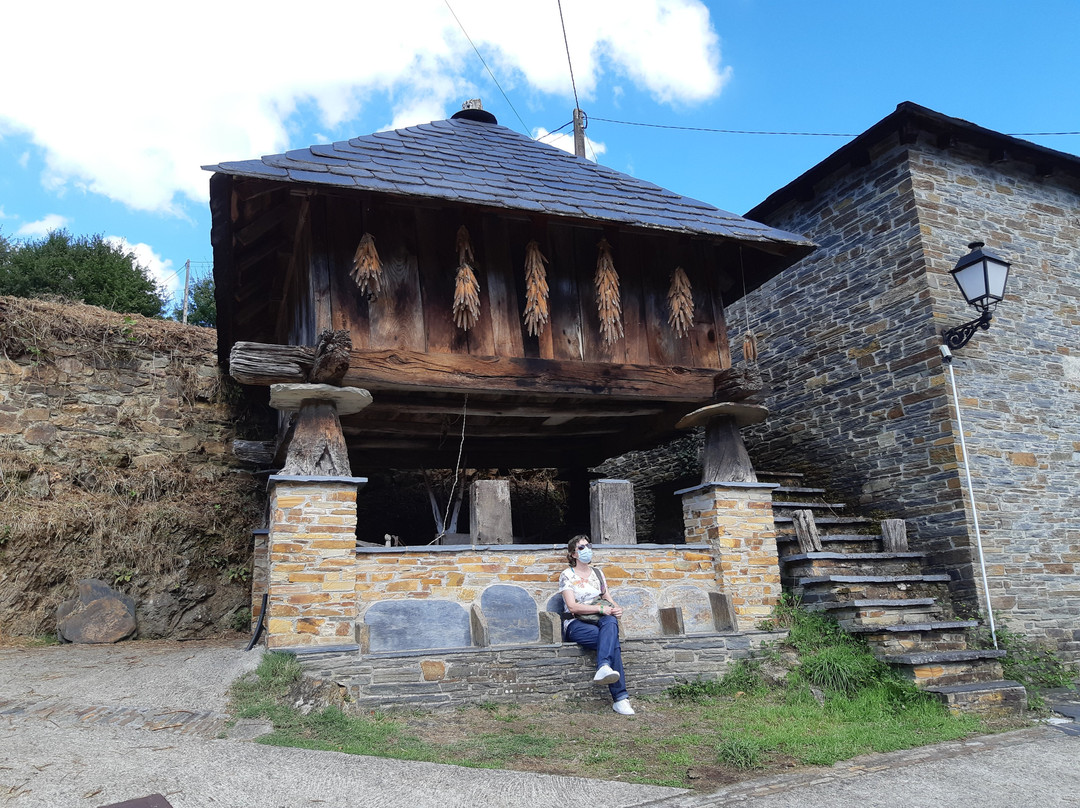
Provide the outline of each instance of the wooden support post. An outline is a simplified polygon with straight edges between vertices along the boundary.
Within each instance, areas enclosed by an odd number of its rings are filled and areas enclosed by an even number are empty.
[[[709,419],[706,428],[703,456],[702,483],[717,482],[758,482],[757,477],[741,436],[736,420],[731,417],[722,416]]]
[[[276,409],[286,411],[298,410],[282,473],[289,476],[326,476],[351,477],[351,470],[348,453],[339,418],[339,410],[343,415],[358,412],[371,404],[371,395],[365,390],[335,387],[321,384],[283,384],[272,386],[270,405]]]
[[[822,546],[812,510],[811,509],[793,511],[793,517],[796,535],[801,552],[805,553],[822,551]]]
[[[307,400],[302,403],[282,474],[293,476],[311,475],[349,477],[351,473],[348,452],[335,406],[332,402],[320,400]]]
[[[909,551],[905,520],[899,519],[886,519],[881,522],[881,534],[883,550],[887,552],[904,552]]]

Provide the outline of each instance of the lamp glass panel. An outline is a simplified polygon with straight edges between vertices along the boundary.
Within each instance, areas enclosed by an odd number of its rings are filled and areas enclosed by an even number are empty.
[[[983,263],[980,261],[953,272],[955,278],[966,301],[970,304],[974,304],[986,296],[985,276],[983,269]]]
[[[1001,300],[1004,296],[1009,267],[1007,263],[986,259],[987,272],[987,292],[990,297],[997,300]]]

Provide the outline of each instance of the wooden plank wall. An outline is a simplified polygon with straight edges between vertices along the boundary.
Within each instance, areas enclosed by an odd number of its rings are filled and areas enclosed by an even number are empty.
[[[313,207],[311,238],[304,239],[311,306],[299,305],[296,333],[309,333],[309,323],[324,321],[319,312],[326,311],[326,327],[350,330],[355,349],[406,349],[439,354],[539,358],[640,365],[718,368],[730,366],[718,281],[725,268],[718,265],[716,250],[676,237],[618,232],[546,222],[513,221],[478,211],[380,205],[359,197],[329,199],[322,222]],[[608,238],[620,280],[625,337],[606,345],[600,336],[594,281],[599,238]],[[463,332],[452,323],[452,300],[457,267],[456,234],[462,224],[468,228],[476,259],[475,270],[480,285],[481,319],[473,329]],[[539,337],[527,334],[523,321],[525,298],[524,262],[527,242],[536,238],[547,261],[551,323]],[[689,335],[677,339],[668,324],[667,294],[671,274],[678,262],[690,277],[695,304],[695,323]],[[372,233],[383,267],[381,295],[366,301],[350,275],[353,254],[364,232]]]

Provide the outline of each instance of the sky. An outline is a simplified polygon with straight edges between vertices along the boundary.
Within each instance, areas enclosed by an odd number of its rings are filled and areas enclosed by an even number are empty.
[[[212,271],[207,164],[246,159],[450,117],[466,99],[477,98],[506,126],[572,150],[567,130],[576,98],[588,117],[588,156],[605,165],[740,215],[833,152],[859,134],[907,100],[1006,134],[1080,131],[1080,0],[983,0],[903,0],[562,0],[565,40],[557,0],[408,0],[322,4],[220,0],[167,5],[116,0],[23,2],[6,6],[0,66],[0,235],[29,240],[61,227],[76,235],[100,234],[129,249],[177,301],[187,260],[195,278]],[[1080,135],[1023,135],[1038,144],[1080,156]],[[820,133],[826,135],[730,134],[658,127]]]

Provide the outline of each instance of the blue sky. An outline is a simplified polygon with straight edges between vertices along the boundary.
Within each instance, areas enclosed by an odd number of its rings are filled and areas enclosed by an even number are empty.
[[[502,124],[537,137],[570,121],[574,100],[556,0],[416,0],[307,6],[297,3],[195,0],[147,17],[145,2],[51,2],[5,10],[6,39],[0,66],[0,232],[10,238],[34,237],[56,226],[123,239],[175,294],[189,258],[197,275],[211,269],[207,164],[252,157],[450,116],[467,98],[480,97]],[[608,121],[739,130],[859,133],[908,100],[1004,133],[1080,131],[1080,1],[1032,0],[1022,6],[1001,0],[907,0],[903,3],[827,0],[562,0],[579,101],[589,117],[590,154],[604,164],[740,214],[844,144],[845,138],[704,133],[619,124]],[[1044,146],[1080,155],[1080,135],[1025,137]],[[451,7],[507,95],[502,96],[449,11]]]

